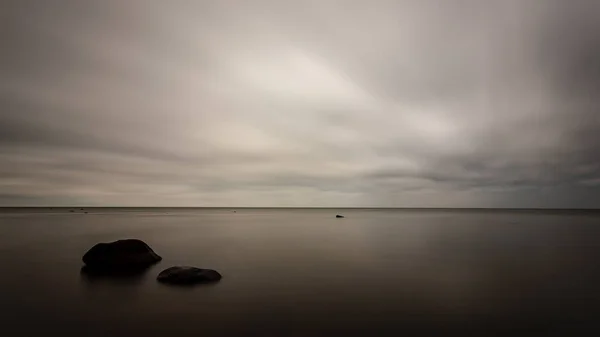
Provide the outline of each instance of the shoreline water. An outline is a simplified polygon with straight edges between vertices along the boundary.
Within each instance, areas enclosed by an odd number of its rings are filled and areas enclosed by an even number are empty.
[[[5,276],[0,279],[0,294],[10,311],[5,314],[4,337],[27,336],[43,334],[93,336],[163,336],[176,330],[179,336],[223,336],[256,335],[268,336],[395,335],[402,334],[435,336],[456,333],[492,336],[547,336],[551,333],[583,337],[587,331],[598,332],[596,318],[600,316],[600,273],[596,260],[600,253],[600,227],[595,213],[511,212],[456,212],[343,209],[344,219],[335,219],[338,209],[262,209],[222,208],[217,209],[99,208],[73,207],[56,209],[51,212],[39,208],[0,213],[0,261]],[[80,275],[82,254],[95,244],[123,238],[141,238],[165,259],[136,277],[120,279],[95,279]],[[189,264],[218,270],[224,277],[217,285],[189,289],[176,289],[158,284],[155,279],[161,269],[178,264]]]

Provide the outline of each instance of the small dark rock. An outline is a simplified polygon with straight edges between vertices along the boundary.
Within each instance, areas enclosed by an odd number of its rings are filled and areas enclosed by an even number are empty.
[[[108,243],[99,243],[94,246],[81,258],[88,268],[102,270],[134,269],[141,268],[145,268],[163,259],[153,251],[147,244],[140,240],[134,239],[126,239]]]
[[[217,271],[210,269],[202,269],[194,267],[184,266],[174,266],[164,270],[156,277],[159,282],[178,285],[189,285],[201,283],[210,283],[219,281],[222,277]]]
[[[336,218],[344,218],[344,216],[340,215],[336,215]]]

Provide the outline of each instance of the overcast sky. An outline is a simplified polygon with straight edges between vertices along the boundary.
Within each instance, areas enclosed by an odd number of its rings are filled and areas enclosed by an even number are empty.
[[[231,206],[503,207],[600,207],[600,1],[571,0],[423,1],[352,0],[126,1],[16,1],[1,1],[0,102],[0,205]]]

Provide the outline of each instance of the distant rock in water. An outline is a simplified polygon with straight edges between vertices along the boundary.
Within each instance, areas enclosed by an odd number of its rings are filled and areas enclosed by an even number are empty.
[[[336,215],[336,218],[344,218],[344,216],[340,215]]]
[[[94,246],[81,258],[88,268],[102,270],[135,269],[141,269],[146,268],[163,259],[153,251],[147,244],[140,240],[134,239],[126,239],[108,243],[99,243]]]
[[[219,281],[222,277],[217,271],[210,269],[202,269],[194,267],[184,266],[175,266],[163,270],[157,277],[158,282],[177,285],[191,285],[201,283],[210,283]]]

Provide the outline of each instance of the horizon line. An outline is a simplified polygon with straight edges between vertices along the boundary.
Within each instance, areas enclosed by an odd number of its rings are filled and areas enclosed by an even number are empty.
[[[424,207],[365,207],[343,206],[339,207],[327,206],[87,206],[83,205],[61,206],[4,206],[0,205],[0,209],[11,208],[97,208],[153,208],[198,209],[396,209],[419,210],[500,210],[587,210],[600,211],[600,208],[590,208],[554,207]]]

